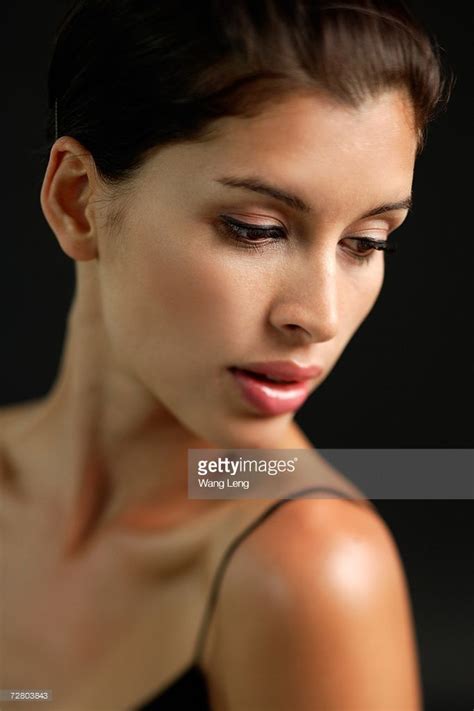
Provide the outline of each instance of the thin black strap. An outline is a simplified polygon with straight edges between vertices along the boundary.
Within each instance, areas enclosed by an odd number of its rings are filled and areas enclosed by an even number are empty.
[[[212,584],[207,604],[204,612],[199,631],[193,661],[193,665],[198,665],[199,659],[201,655],[208,627],[217,599],[219,588],[228,563],[231,557],[243,539],[247,537],[253,530],[277,509],[286,502],[302,496],[307,493],[315,491],[324,492],[329,492],[339,497],[353,502],[358,504],[362,503],[367,506],[374,507],[370,501],[363,499],[355,499],[344,492],[334,488],[326,486],[317,486],[315,487],[307,487],[296,492],[273,503],[269,508],[265,510],[234,539],[226,550],[217,568]]]

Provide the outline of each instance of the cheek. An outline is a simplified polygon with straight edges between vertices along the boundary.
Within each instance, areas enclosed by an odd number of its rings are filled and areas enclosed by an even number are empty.
[[[186,243],[162,241],[151,249],[141,251],[140,255],[128,256],[123,262],[126,266],[114,285],[114,312],[120,321],[126,349],[133,355],[134,347],[154,354],[153,358],[185,358],[189,362],[194,357],[202,362],[203,353],[208,361],[219,357],[218,353],[236,356],[236,350],[256,328],[261,319],[260,309],[264,308],[265,298],[255,299],[256,292],[263,298],[261,270],[248,256],[235,255],[220,247],[213,248],[203,239],[193,236]]]
[[[385,266],[384,257],[381,253],[374,256],[374,263],[367,266],[363,265],[352,273],[352,278],[347,284],[344,294],[342,306],[342,311],[345,315],[344,321],[346,325],[347,338],[351,337],[369,314],[376,302],[383,285]]]
[[[370,272],[364,271],[365,265],[360,268],[360,272],[356,270],[349,276],[345,276],[339,288],[339,322],[338,333],[333,340],[320,344],[322,353],[325,353],[327,370],[324,380],[326,379],[356,332],[372,309],[376,301],[382,287],[384,275],[384,258],[381,254],[382,259],[376,264],[370,266]]]
[[[251,297],[252,291],[241,273],[220,257],[209,254],[197,253],[182,261],[177,269],[167,269],[155,289],[150,282],[150,287],[156,291],[155,297],[163,306],[162,315],[171,328],[185,329],[198,348],[200,339],[205,344],[227,342],[235,338],[235,334],[239,332],[255,318],[256,304]]]

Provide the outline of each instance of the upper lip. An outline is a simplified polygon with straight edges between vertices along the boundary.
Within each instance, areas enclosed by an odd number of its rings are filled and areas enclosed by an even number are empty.
[[[255,362],[246,364],[238,367],[245,370],[249,370],[257,373],[287,381],[304,381],[319,376],[322,372],[323,368],[319,365],[315,364],[306,366],[300,365],[292,361],[272,361],[270,362]]]

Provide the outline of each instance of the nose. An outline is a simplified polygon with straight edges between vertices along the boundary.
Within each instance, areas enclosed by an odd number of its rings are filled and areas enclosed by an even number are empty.
[[[277,296],[274,300],[271,308],[270,323],[293,344],[303,344],[313,342],[324,342],[332,339],[337,335],[339,318],[338,311],[338,296],[336,262],[325,254],[310,260],[306,259],[294,269],[290,269],[286,272],[284,282],[280,282]]]

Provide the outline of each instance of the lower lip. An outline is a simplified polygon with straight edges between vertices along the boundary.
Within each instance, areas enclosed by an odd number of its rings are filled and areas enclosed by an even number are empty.
[[[229,371],[234,378],[238,385],[241,393],[246,401],[259,410],[262,414],[271,415],[277,415],[294,411],[302,405],[309,395],[309,381],[302,381],[291,383],[282,383],[266,382],[258,379],[247,372],[237,369],[229,369]]]

